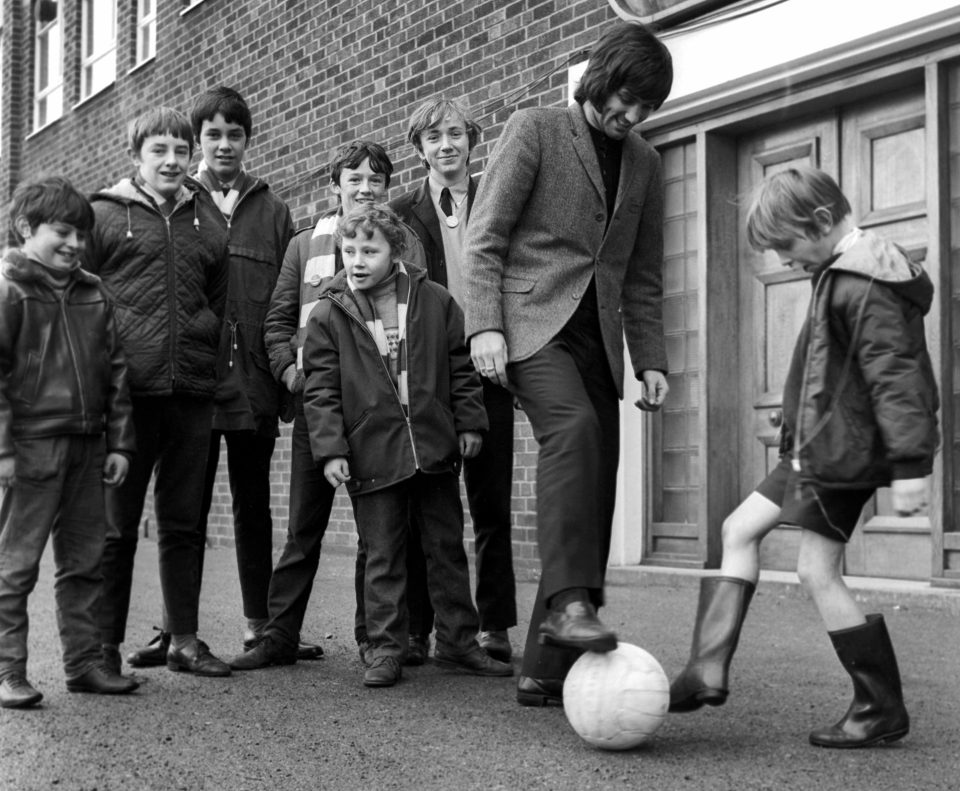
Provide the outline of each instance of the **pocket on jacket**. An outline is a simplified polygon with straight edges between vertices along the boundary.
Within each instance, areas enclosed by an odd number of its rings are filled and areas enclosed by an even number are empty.
[[[39,355],[32,352],[27,355],[26,363],[23,369],[23,374],[18,385],[16,386],[17,396],[20,401],[27,404],[33,404],[36,399],[39,382],[41,366],[41,360]]]
[[[231,260],[231,296],[237,300],[258,305],[268,305],[277,280],[278,270],[275,257],[269,249],[240,245],[232,243],[228,246]]]
[[[536,281],[534,280],[512,276],[505,276],[502,278],[501,289],[501,293],[528,293],[534,288]]]

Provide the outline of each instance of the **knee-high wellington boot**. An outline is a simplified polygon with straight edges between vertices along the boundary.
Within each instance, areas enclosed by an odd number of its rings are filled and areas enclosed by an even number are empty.
[[[903,702],[901,681],[894,651],[882,614],[867,615],[867,624],[828,633],[838,657],[853,681],[854,697],[846,714],[835,725],[812,731],[809,736],[810,743],[818,746],[836,748],[859,748],[897,740],[906,735],[909,729],[909,717]]]
[[[671,683],[669,712],[688,712],[698,709],[704,704],[718,706],[724,703],[728,695],[728,673],[730,662],[737,645],[742,624],[755,588],[754,582],[734,577],[709,577],[701,580],[700,594],[690,657],[684,671]]]

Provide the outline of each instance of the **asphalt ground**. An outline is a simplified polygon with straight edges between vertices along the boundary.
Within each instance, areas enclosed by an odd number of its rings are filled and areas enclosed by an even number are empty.
[[[412,789],[540,789],[749,790],[754,789],[941,790],[960,789],[960,591],[928,591],[925,586],[878,585],[860,592],[866,610],[884,612],[898,654],[912,729],[904,741],[872,750],[832,751],[808,746],[808,730],[836,720],[845,712],[852,691],[813,607],[787,575],[760,582],[732,669],[731,696],[724,707],[683,715],[669,715],[651,742],[628,752],[603,752],[584,743],[569,726],[561,708],[525,708],[515,704],[515,679],[479,679],[434,667],[409,668],[396,688],[366,689],[352,637],[353,557],[340,551],[323,555],[303,635],[324,645],[325,659],[215,679],[201,679],[159,668],[136,671],[144,685],[131,696],[109,697],[68,693],[64,686],[53,603],[53,566],[48,552],[31,605],[29,678],[46,696],[40,708],[0,711],[0,788],[85,790]],[[604,618],[625,640],[650,650],[672,678],[685,663],[697,596],[697,574],[612,571]],[[234,553],[228,549],[208,550],[201,608],[201,635],[222,658],[240,650],[243,624]],[[139,547],[128,635],[136,645],[149,639],[160,612],[156,544],[145,539]],[[535,590],[534,574],[519,581],[520,627],[510,631],[515,650],[520,651]]]

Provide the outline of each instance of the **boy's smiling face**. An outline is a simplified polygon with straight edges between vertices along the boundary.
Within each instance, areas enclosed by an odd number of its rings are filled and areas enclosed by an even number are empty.
[[[380,229],[376,227],[369,235],[362,227],[358,227],[356,236],[341,238],[341,253],[344,267],[351,282],[356,289],[363,291],[374,287],[382,281],[391,271],[394,257],[389,243]]]
[[[338,184],[333,185],[333,192],[340,196],[343,216],[347,214],[358,205],[380,203],[385,199],[387,188],[387,180],[385,174],[376,172],[372,169],[369,157],[361,162],[356,168],[342,168]]]
[[[133,153],[133,158],[138,170],[138,174],[146,184],[166,199],[171,198],[177,194],[186,177],[192,151],[190,142],[179,137],[166,133],[147,136],[144,140],[139,150]]]
[[[212,120],[207,119],[202,122],[199,142],[205,164],[214,176],[221,182],[232,182],[239,173],[248,139],[242,125],[226,121],[222,113],[216,113]]]
[[[22,216],[17,219],[16,226],[24,240],[21,249],[27,257],[50,269],[62,272],[69,272],[78,266],[84,243],[84,234],[71,224],[59,221],[39,223],[35,228],[31,229],[26,219]]]

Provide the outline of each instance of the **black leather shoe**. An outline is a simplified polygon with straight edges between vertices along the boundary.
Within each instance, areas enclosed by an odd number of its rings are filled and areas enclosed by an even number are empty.
[[[268,634],[260,638],[256,646],[231,660],[229,664],[232,669],[240,671],[263,669],[271,666],[292,665],[297,661],[296,653],[283,647]]]
[[[502,662],[510,662],[512,658],[512,647],[509,641],[507,631],[505,630],[497,630],[495,631],[481,631],[478,636],[477,640],[480,647],[491,657]]]
[[[517,702],[524,706],[539,707],[563,704],[563,680],[559,679],[535,678],[524,676],[519,676],[517,690]]]
[[[102,660],[107,669],[115,675],[121,675],[122,663],[120,653],[117,647],[112,645],[102,645],[101,650]]]
[[[127,653],[127,663],[132,667],[147,667],[162,666],[167,663],[167,655],[170,644],[170,634],[163,631],[159,631],[147,646]]]
[[[128,694],[136,690],[139,686],[139,682],[131,678],[116,673],[103,664],[94,666],[82,675],[65,681],[68,692],[81,692],[99,694]]]
[[[595,609],[588,601],[572,601],[561,611],[551,610],[540,626],[538,640],[540,644],[559,646],[603,653],[614,650],[617,646],[617,638],[615,633],[604,626],[597,616]]]
[[[186,672],[205,677],[223,677],[231,675],[231,667],[211,653],[209,647],[202,640],[198,640],[182,650],[171,645],[168,651],[166,664],[168,669],[178,672]]]
[[[439,648],[435,649],[434,660],[438,665],[474,675],[485,676],[513,676],[513,668],[509,663],[501,662],[491,657],[476,645],[465,653],[459,654],[448,653]]]
[[[408,639],[408,647],[407,652],[404,658],[403,664],[410,666],[420,666],[424,665],[429,655],[430,647],[430,640],[429,635],[422,636],[414,635],[410,635]]]
[[[368,687],[383,687],[395,685],[400,679],[402,675],[402,668],[400,663],[394,656],[378,656],[373,658],[364,674],[364,685]]]
[[[307,642],[301,640],[298,645],[296,655],[296,660],[316,660],[324,657],[324,650],[320,645]],[[249,631],[244,634],[243,647],[244,652],[249,652],[261,643],[265,635],[256,635]]]
[[[42,700],[43,695],[30,684],[23,675],[15,673],[5,677],[0,684],[0,707],[7,708],[27,708],[35,705]]]

